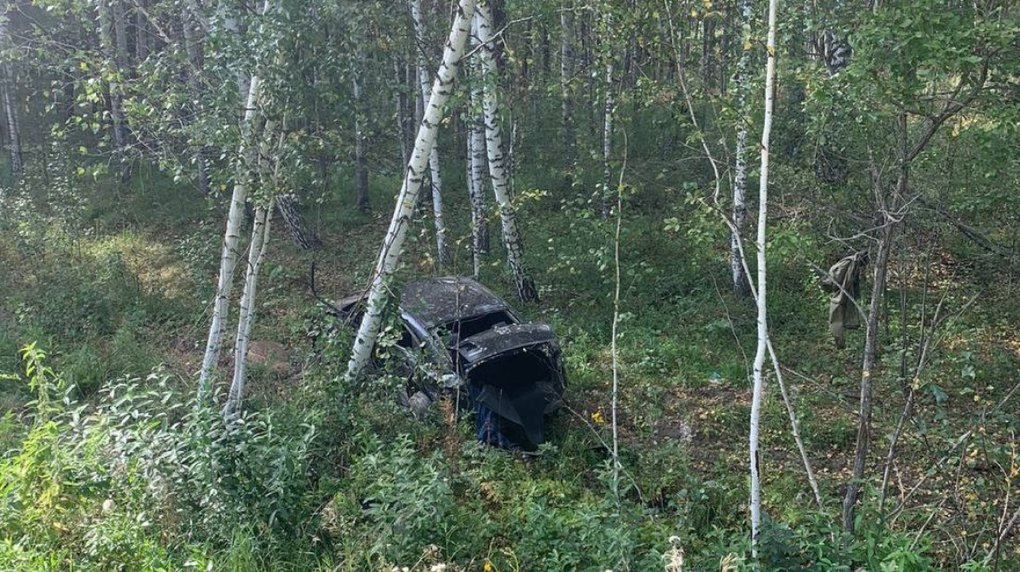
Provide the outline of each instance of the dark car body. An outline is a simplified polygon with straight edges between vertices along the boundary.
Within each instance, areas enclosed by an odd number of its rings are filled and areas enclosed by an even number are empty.
[[[396,345],[408,370],[415,370],[409,377],[408,401],[414,409],[435,399],[441,391],[466,388],[478,416],[478,434],[480,441],[532,450],[544,440],[544,416],[561,406],[565,383],[562,355],[556,336],[547,324],[525,322],[511,306],[475,280],[463,277],[424,278],[408,283],[402,291],[399,307],[401,322],[405,331],[399,333]],[[361,296],[346,300],[340,310],[349,316],[356,315]]]

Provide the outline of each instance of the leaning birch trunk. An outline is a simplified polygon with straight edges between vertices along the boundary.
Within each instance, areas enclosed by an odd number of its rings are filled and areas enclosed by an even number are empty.
[[[223,411],[224,420],[232,419],[240,410],[245,391],[247,359],[251,330],[255,316],[255,302],[259,269],[264,258],[269,239],[270,225],[275,201],[271,198],[268,205],[257,207],[249,250],[247,269],[244,286],[240,302],[238,326],[234,350],[234,375]]]
[[[199,377],[198,398],[200,402],[209,394],[212,374],[218,360],[227,321],[234,270],[236,265],[242,220],[248,193],[248,181],[246,173],[238,177],[233,189],[224,237],[218,280],[208,338]],[[249,145],[248,139],[251,135],[261,82],[256,74],[250,78],[244,116],[242,121],[241,140],[239,148],[239,156],[243,159],[247,158]]]
[[[470,26],[475,10],[475,0],[459,0],[455,18],[444,51],[444,55],[422,120],[388,231],[383,243],[367,299],[367,308],[356,335],[345,379],[349,383],[358,377],[368,361],[378,334],[388,290],[388,283],[397,267],[402,251],[408,228],[421,187],[430,152],[435,141],[446,103],[452,93],[459,65],[464,53]]]
[[[534,283],[524,267],[523,254],[516,214],[509,198],[509,193],[505,159],[503,151],[495,82],[496,66],[492,41],[491,18],[487,3],[484,1],[479,4],[473,25],[478,43],[482,47],[479,51],[484,84],[483,93],[483,106],[490,177],[502,224],[502,237],[507,253],[507,261],[521,301],[538,301],[538,293]]]
[[[770,137],[773,115],[774,100],[776,27],[777,7],[778,0],[769,0],[767,55],[764,120],[761,141],[761,156],[757,237],[757,348],[753,368],[753,392],[750,422],[749,451],[749,463],[751,484],[750,493],[750,506],[752,530],[752,553],[756,559],[761,520],[761,492],[759,438],[760,418],[764,395],[764,383],[763,372],[768,346],[766,279],[766,233]]]
[[[437,146],[433,144],[429,157],[430,175],[434,221],[436,232],[438,262],[440,267],[448,267],[451,263],[449,250],[446,238],[446,229],[443,215],[442,190],[442,181],[440,169],[440,160]],[[430,100],[429,76],[423,51],[425,40],[424,22],[421,7],[421,0],[412,0],[411,5],[412,17],[417,48],[417,71],[422,102]]]
[[[751,53],[750,27],[752,18],[752,9],[750,0],[741,0],[742,25],[744,30],[741,55],[737,63],[736,92],[736,106],[739,116],[738,120],[739,124],[736,138],[732,213],[733,227],[731,231],[730,258],[732,281],[732,289],[735,295],[745,299],[750,293],[748,278],[744,271],[740,246],[741,234],[745,225],[747,212],[745,201],[745,195],[747,179],[747,147],[748,123],[745,119],[748,115],[746,96],[748,89],[749,77],[748,70]]]
[[[127,128],[123,108],[122,93],[119,78],[120,70],[118,65],[117,44],[115,40],[115,23],[109,0],[99,0],[97,4],[97,12],[100,28],[100,43],[110,78],[107,84],[110,100],[110,110],[113,129],[113,135],[115,150],[118,154],[123,152],[127,145]]]

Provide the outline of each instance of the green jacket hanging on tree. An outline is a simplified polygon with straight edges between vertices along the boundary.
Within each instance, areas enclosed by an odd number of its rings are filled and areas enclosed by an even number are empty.
[[[866,251],[861,251],[845,257],[831,266],[827,275],[823,278],[822,287],[827,291],[831,292],[829,308],[829,319],[830,331],[834,338],[836,346],[841,349],[845,346],[845,330],[860,328],[860,312],[855,302],[860,296],[860,278],[868,262],[868,255]]]

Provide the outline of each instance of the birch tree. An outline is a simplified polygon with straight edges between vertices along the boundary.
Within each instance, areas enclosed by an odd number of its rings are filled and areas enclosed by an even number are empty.
[[[21,146],[21,134],[18,111],[16,103],[16,84],[13,65],[9,62],[11,45],[8,33],[6,14],[0,14],[0,98],[2,98],[3,111],[7,126],[11,169],[16,181],[23,176],[23,158]]]
[[[576,139],[573,120],[573,101],[571,95],[571,88],[574,72],[574,12],[573,0],[565,0],[560,11],[561,32],[560,45],[560,82],[562,143],[564,156],[564,166],[568,169],[572,169],[576,156]]]
[[[468,117],[467,148],[467,177],[471,207],[472,249],[473,272],[474,278],[479,276],[483,256],[488,253],[490,240],[484,188],[485,156],[485,146],[484,125],[479,111],[481,103],[481,85],[471,85],[470,106]]]
[[[218,361],[227,324],[233,277],[238,255],[242,220],[249,191],[250,180],[247,173],[241,172],[238,176],[233,187],[224,235],[221,258],[210,326],[199,377],[198,400],[202,400],[207,396],[211,386],[212,376]],[[241,139],[237,155],[249,165],[254,163],[250,156],[253,148],[251,141],[253,133],[253,126],[259,101],[261,82],[258,73],[250,75],[241,127]],[[262,11],[263,15],[269,10],[270,0],[266,0]]]
[[[516,213],[510,199],[509,185],[505,155],[503,151],[495,78],[496,74],[495,49],[492,40],[492,19],[486,2],[482,1],[478,5],[473,26],[479,49],[478,54],[480,59],[483,78],[483,108],[486,145],[491,182],[499,211],[502,228],[502,238],[507,254],[507,262],[519,296],[522,301],[536,301],[539,296],[533,280],[528,274],[524,266],[523,251]]]
[[[615,104],[614,99],[614,66],[612,50],[607,47],[603,47],[603,54],[606,59],[605,70],[603,121],[603,190],[601,200],[601,206],[603,218],[609,217],[609,191],[611,184],[611,167]],[[608,44],[613,34],[613,25],[612,14],[608,12],[608,6],[603,7],[607,11],[604,16],[605,30],[603,30],[603,41]]]
[[[429,155],[430,177],[433,212],[436,235],[438,262],[441,267],[448,267],[451,262],[449,249],[447,243],[447,233],[443,215],[442,188],[442,181],[440,169],[440,159],[437,146],[433,144]],[[422,11],[421,0],[411,0],[411,10],[416,43],[417,65],[417,73],[422,102],[429,101],[430,96],[429,75],[424,48],[426,41],[424,17]]]
[[[730,249],[730,262],[733,293],[740,297],[747,297],[750,292],[748,278],[745,273],[740,244],[741,237],[746,221],[747,210],[745,200],[747,177],[747,143],[748,131],[747,94],[749,89],[750,75],[752,8],[750,0],[740,0],[742,33],[741,54],[738,60],[735,85],[736,99],[735,105],[738,115],[738,123],[735,147],[734,173],[732,195],[732,223]]]
[[[108,77],[107,85],[114,144],[117,153],[121,153],[127,148],[127,123],[123,108],[123,93],[120,76],[122,71],[119,66],[120,58],[118,54],[120,44],[117,26],[110,0],[98,0],[96,6],[99,25],[99,38]]]
[[[239,306],[239,317],[234,349],[234,372],[226,403],[222,413],[227,420],[240,411],[247,380],[247,358],[251,331],[255,317],[255,301],[259,272],[268,245],[270,226],[275,200],[270,198],[268,204],[257,206],[250,244],[244,286]]]
[[[422,186],[423,178],[445,109],[446,104],[452,94],[458,69],[464,54],[476,5],[475,0],[459,0],[450,33],[444,49],[443,60],[440,66],[426,106],[390,224],[381,249],[367,298],[367,307],[357,332],[345,379],[349,382],[357,378],[368,361],[377,338],[388,293],[388,284],[398,265],[417,199]]]
[[[753,389],[749,436],[750,504],[752,531],[752,550],[756,558],[761,522],[761,497],[759,437],[761,408],[764,400],[764,366],[769,343],[767,322],[766,267],[766,255],[768,188],[770,141],[774,103],[774,88],[776,69],[776,25],[778,0],[769,0],[767,48],[764,121],[761,139],[761,158],[759,188],[759,206],[757,226],[757,345],[753,368]]]
[[[365,125],[366,121],[365,114],[365,103],[362,91],[362,74],[364,70],[364,56],[363,51],[359,49],[355,59],[355,66],[352,81],[355,127],[354,131],[355,137],[355,183],[356,207],[361,211],[366,213],[369,209],[369,176],[367,163]]]
[[[200,111],[203,92],[201,77],[204,56],[203,45],[205,34],[205,17],[196,7],[189,4],[182,8],[181,22],[186,54],[188,59],[187,84],[192,100],[191,109],[196,116]],[[198,188],[202,195],[208,195],[210,191],[209,163],[208,150],[199,144],[194,152],[193,159],[197,169]]]

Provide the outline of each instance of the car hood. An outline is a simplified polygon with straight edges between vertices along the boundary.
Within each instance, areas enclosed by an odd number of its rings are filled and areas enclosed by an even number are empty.
[[[528,323],[497,327],[460,341],[457,349],[460,355],[469,368],[493,357],[525,348],[542,345],[556,345],[556,338],[550,326],[543,324]]]

